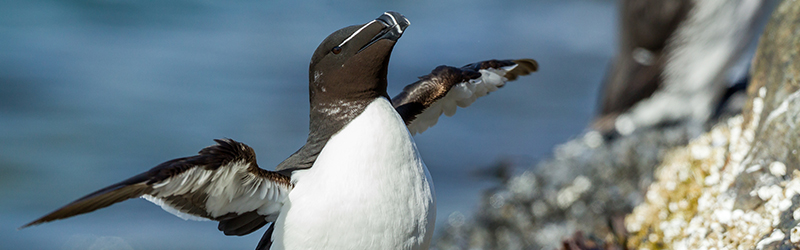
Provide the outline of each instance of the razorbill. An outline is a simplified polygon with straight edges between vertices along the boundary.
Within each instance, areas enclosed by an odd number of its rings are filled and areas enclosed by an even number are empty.
[[[701,125],[709,119],[727,87],[730,75],[736,70],[736,64],[748,60],[755,47],[748,48],[756,39],[759,30],[774,6],[773,0],[681,0],[671,1],[621,0],[620,5],[620,36],[617,55],[605,80],[597,116],[593,120],[592,128],[605,134],[629,135],[637,129],[663,124],[686,121]]]
[[[310,119],[309,135],[306,144],[271,171],[258,168],[253,148],[231,139],[215,140],[217,144],[202,149],[198,155],[167,161],[143,173],[90,194],[23,226],[29,226],[90,212],[132,198],[141,197],[184,219],[219,221],[218,229],[228,235],[245,235],[271,223],[256,249],[428,249],[433,233],[435,217],[435,200],[432,180],[417,150],[412,135],[434,125],[441,114],[452,115],[457,106],[466,107],[477,98],[501,87],[508,81],[537,70],[538,64],[532,59],[484,61],[458,68],[441,65],[390,100],[387,91],[387,67],[393,47],[410,22],[398,12],[386,12],[375,20],[341,29],[328,36],[313,53],[309,69]]]

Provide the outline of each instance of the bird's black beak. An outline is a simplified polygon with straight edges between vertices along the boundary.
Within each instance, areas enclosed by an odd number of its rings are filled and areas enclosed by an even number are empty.
[[[376,19],[378,21],[382,23],[385,27],[384,31],[372,40],[381,39],[386,39],[397,40],[401,36],[403,32],[410,24],[409,20],[399,13],[394,11],[386,12]]]
[[[375,21],[382,24],[384,27],[380,32],[371,39],[369,43],[360,48],[359,52],[363,50],[378,41],[384,39],[388,39],[393,41],[397,41],[402,35],[405,29],[410,25],[410,21],[401,14],[393,11],[389,11],[384,13],[379,17]]]

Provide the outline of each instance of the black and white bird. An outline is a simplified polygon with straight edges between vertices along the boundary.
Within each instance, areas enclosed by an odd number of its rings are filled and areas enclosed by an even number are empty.
[[[410,23],[405,17],[396,12],[386,12],[375,20],[341,29],[331,34],[321,43],[312,56],[309,70],[310,126],[306,144],[271,171],[258,168],[253,148],[231,139],[214,140],[218,143],[203,149],[197,155],[167,161],[143,173],[90,194],[23,226],[29,226],[90,212],[128,199],[141,197],[184,219],[210,220],[219,221],[218,229],[229,235],[245,235],[271,223],[256,249],[428,249],[434,228],[436,206],[431,177],[417,150],[412,135],[434,125],[441,114],[452,115],[458,106],[467,107],[477,98],[495,90],[509,81],[537,70],[538,64],[532,59],[484,61],[459,68],[440,66],[390,99],[387,93],[387,71],[390,55],[396,42]]]
[[[606,134],[617,133],[626,136],[638,129],[682,121],[702,125],[711,117],[729,85],[742,77],[741,69],[736,68],[741,61],[747,62],[755,47],[748,48],[757,38],[758,32],[776,3],[776,0],[676,0],[672,1],[620,0],[620,32],[618,53],[606,78],[597,116],[593,121],[592,128]]]

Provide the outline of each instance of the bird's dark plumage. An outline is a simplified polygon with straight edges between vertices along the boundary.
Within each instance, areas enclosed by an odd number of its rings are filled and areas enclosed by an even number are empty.
[[[324,40],[313,54],[309,68],[309,87],[310,115],[309,134],[306,144],[276,167],[276,172],[258,168],[254,150],[245,144],[229,139],[215,140],[217,144],[202,149],[198,155],[170,160],[138,175],[90,194],[23,226],[29,226],[90,212],[132,198],[142,197],[183,218],[215,220],[219,222],[218,229],[226,235],[246,235],[276,220],[290,191],[295,187],[291,179],[295,172],[311,168],[330,138],[363,112],[368,105],[379,98],[388,98],[386,78],[389,58],[395,43],[410,22],[397,12],[388,12],[365,24],[347,27],[333,33]],[[442,113],[452,115],[455,105],[465,107],[477,98],[497,89],[507,82],[537,70],[539,65],[532,59],[492,60],[470,64],[460,68],[440,66],[407,87],[391,102],[410,129],[418,121],[435,122]],[[273,241],[272,235],[276,223],[271,223],[256,249],[269,249]]]
[[[236,226],[229,229],[226,225],[235,224],[236,219],[245,215],[249,218],[258,217],[252,213],[237,214],[228,212],[217,211],[207,204],[210,192],[216,191],[217,185],[224,185],[222,178],[214,178],[213,171],[230,171],[236,168],[242,168],[240,175],[274,184],[276,189],[284,189],[286,193],[291,186],[289,177],[274,172],[261,169],[256,164],[254,152],[248,145],[228,139],[215,140],[217,144],[204,148],[195,156],[180,158],[165,162],[145,172],[118,183],[94,192],[25,225],[21,228],[90,212],[129,199],[149,195],[162,200],[164,204],[182,213],[206,219],[221,221],[220,229],[229,233],[239,235],[245,231],[252,231],[263,225],[256,227],[252,223],[250,228],[237,230],[243,226]],[[169,183],[173,181],[182,181],[177,178],[188,180],[177,187],[185,190],[170,190]],[[204,181],[191,176],[193,170],[199,174],[204,174],[208,175]],[[270,188],[263,186],[255,186],[248,189],[259,188]],[[257,215],[263,218],[268,215]],[[234,183],[237,185],[245,183]]]
[[[475,99],[504,86],[505,82],[515,80],[517,77],[527,75],[538,70],[538,63],[531,59],[519,59],[517,60],[488,60],[466,65],[460,68],[442,65],[434,69],[430,74],[420,77],[418,81],[405,87],[402,92],[392,98],[392,104],[408,126],[412,133],[422,132],[429,127],[435,124],[440,114],[452,115],[455,111],[455,105],[465,107],[471,104]],[[458,93],[451,94],[451,90],[458,85],[462,87]],[[452,98],[445,98],[448,94]],[[416,120],[421,117],[420,121]]]

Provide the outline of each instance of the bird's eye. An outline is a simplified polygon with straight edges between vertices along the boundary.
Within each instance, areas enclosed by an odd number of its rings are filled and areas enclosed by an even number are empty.
[[[331,52],[335,54],[339,54],[341,52],[342,48],[339,46],[337,46],[333,48],[332,47]]]

